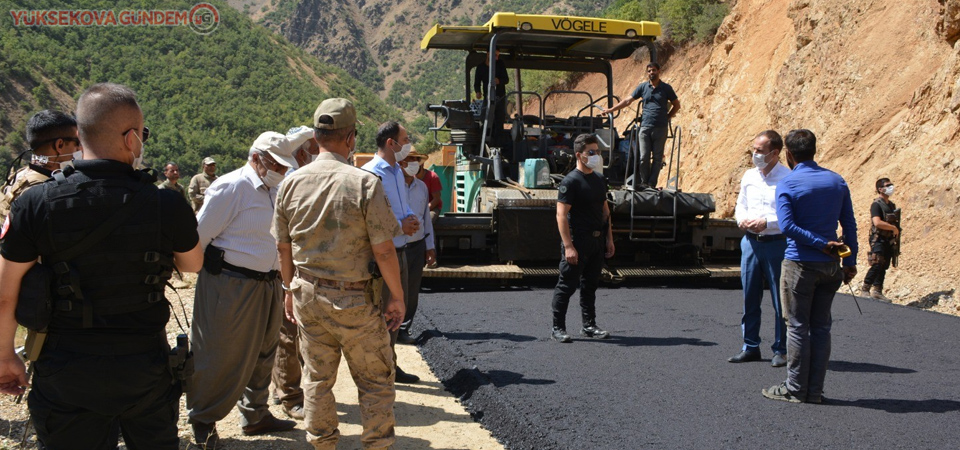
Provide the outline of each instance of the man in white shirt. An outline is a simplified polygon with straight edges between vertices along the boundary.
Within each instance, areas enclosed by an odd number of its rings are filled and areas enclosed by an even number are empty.
[[[408,134],[404,127],[395,121],[389,121],[380,125],[376,137],[377,151],[374,157],[361,168],[377,175],[380,179],[392,210],[404,234],[393,239],[399,262],[403,291],[408,292],[408,283],[410,264],[406,257],[406,245],[413,241],[412,236],[419,231],[422,225],[411,208],[403,172],[397,161],[403,160],[410,154],[412,147]],[[420,380],[416,375],[408,374],[396,367],[396,383],[415,383]],[[381,305],[386,305],[390,294],[387,289],[381,289]],[[391,347],[395,346],[399,332],[391,331]],[[396,363],[396,353],[394,359]]]
[[[405,251],[409,270],[405,295],[406,312],[404,320],[400,328],[397,342],[409,345],[415,344],[415,340],[410,334],[410,328],[418,305],[420,289],[424,266],[435,263],[436,257],[433,226],[430,214],[430,194],[426,184],[416,177],[427,157],[413,151],[403,160],[397,162],[404,171],[404,179],[407,189],[410,206],[417,219],[423,226],[409,238]]]
[[[192,381],[193,388],[187,395],[187,408],[196,443],[202,449],[217,448],[218,438],[215,423],[224,418],[236,403],[242,417],[241,424],[244,435],[255,435],[293,429],[297,423],[275,418],[268,410],[268,393],[283,314],[283,299],[275,239],[270,232],[277,189],[287,170],[297,165],[282,133],[267,132],[260,135],[249,150],[248,164],[217,179],[205,192],[205,199],[197,218],[201,246],[205,248],[204,267],[197,280],[191,339],[193,343],[195,371]]]
[[[791,171],[778,162],[783,140],[776,131],[768,130],[757,135],[749,149],[755,168],[747,170],[742,179],[735,211],[735,215],[738,225],[745,233],[741,243],[742,256],[741,263],[741,272],[744,300],[742,322],[743,345],[740,353],[728,359],[731,364],[761,360],[760,348],[761,305],[764,283],[769,287],[774,312],[775,338],[771,348],[774,354],[770,364],[776,368],[786,365],[786,328],[781,309],[779,287],[781,268],[787,242],[778,225],[776,209],[776,184]]]

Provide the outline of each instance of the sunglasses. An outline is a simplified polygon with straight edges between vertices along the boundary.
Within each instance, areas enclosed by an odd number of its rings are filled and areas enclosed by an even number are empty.
[[[149,128],[145,126],[142,130],[142,140],[144,144],[149,138],[150,134]],[[122,133],[124,136],[131,131],[136,130],[136,128],[131,128]]]
[[[75,137],[56,137],[39,142],[36,146],[37,149],[48,143],[54,142],[58,140],[63,140],[67,142],[73,142],[77,144],[75,145],[80,145],[80,140]]]

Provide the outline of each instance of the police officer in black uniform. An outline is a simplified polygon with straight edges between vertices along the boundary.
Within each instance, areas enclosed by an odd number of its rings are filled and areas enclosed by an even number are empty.
[[[574,140],[574,149],[578,167],[566,175],[558,188],[557,221],[562,240],[562,257],[559,268],[560,273],[552,301],[553,321],[552,339],[566,344],[572,341],[566,330],[565,318],[570,298],[579,286],[583,325],[581,335],[604,340],[610,334],[596,326],[595,299],[604,258],[612,257],[615,251],[610,220],[610,210],[606,200],[607,184],[602,174],[603,164],[596,135],[582,134]]]
[[[52,282],[52,318],[46,327],[48,334],[34,368],[33,387],[27,400],[41,449],[116,449],[120,431],[130,449],[178,449],[179,443],[177,425],[181,388],[168,364],[169,345],[164,331],[169,315],[169,305],[164,296],[164,286],[174,268],[195,273],[202,263],[195,218],[189,207],[176,192],[155,188],[155,177],[133,169],[141,163],[147,136],[134,92],[125,86],[105,83],[92,86],[78,99],[79,137],[83,144],[84,160],[75,162],[75,170],[53,173],[55,178],[27,192],[14,202],[0,248],[0,393],[21,394],[27,381],[24,366],[14,355],[15,314],[32,299],[20,296],[23,278],[48,269]],[[29,291],[31,284],[24,280],[22,288]]]

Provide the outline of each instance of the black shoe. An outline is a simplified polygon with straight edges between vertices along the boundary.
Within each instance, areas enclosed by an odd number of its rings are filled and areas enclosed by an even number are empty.
[[[747,349],[749,350],[744,350],[732,357],[728,358],[728,362],[735,363],[739,363],[757,361],[761,360],[761,355],[759,350],[751,350]]]
[[[568,343],[573,342],[571,338],[563,328],[554,327],[551,335],[552,339],[561,343]]]
[[[417,376],[412,374],[408,374],[398,367],[396,367],[396,371],[395,380],[396,383],[413,384],[419,382],[420,378]]]
[[[776,353],[772,359],[771,362],[771,366],[774,367],[784,367],[787,363],[786,356],[782,354],[778,353]]]
[[[191,422],[191,426],[193,431],[194,439],[195,444],[202,450],[214,450],[218,448],[219,442],[219,437],[215,423],[211,424],[207,424]]]
[[[409,332],[401,330],[398,335],[397,339],[397,343],[405,345],[416,345],[417,340],[410,335]]]
[[[609,337],[609,332],[601,329],[594,324],[590,324],[585,326],[581,330],[581,334],[584,336],[593,338],[598,339],[605,339]]]
[[[242,427],[242,431],[244,435],[260,435],[269,433],[280,432],[291,430],[296,427],[296,421],[278,419],[271,414],[268,415],[255,424],[253,424]]]

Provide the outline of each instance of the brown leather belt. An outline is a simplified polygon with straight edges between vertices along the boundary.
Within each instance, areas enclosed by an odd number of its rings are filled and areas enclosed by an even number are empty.
[[[297,271],[296,276],[316,286],[340,289],[343,290],[364,290],[370,280],[358,281],[341,281],[325,279],[316,277],[303,272]]]

